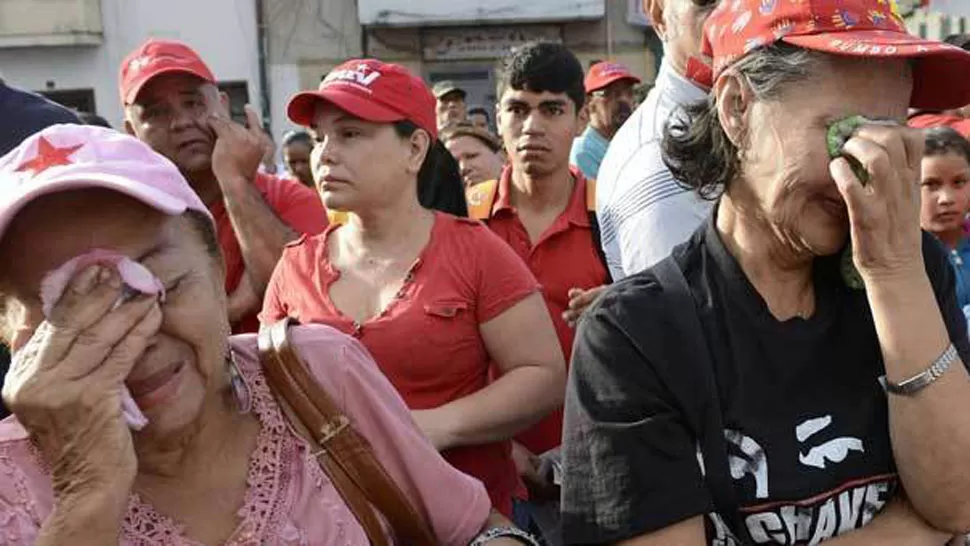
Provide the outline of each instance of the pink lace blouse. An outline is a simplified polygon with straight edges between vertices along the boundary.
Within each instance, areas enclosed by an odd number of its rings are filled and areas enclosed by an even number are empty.
[[[294,328],[291,339],[317,379],[351,419],[357,431],[367,438],[388,472],[422,511],[427,514],[438,540],[444,545],[467,545],[480,530],[491,508],[483,485],[449,466],[426,440],[411,419],[409,411],[363,347],[355,340],[323,325]],[[282,415],[259,368],[255,335],[234,336],[231,341],[237,363],[251,392],[254,410],[262,426],[250,463],[247,492],[242,507],[238,510],[239,524],[227,545],[368,546],[367,537],[315,460],[310,455],[309,446],[294,433]],[[6,546],[31,545],[52,508],[53,498],[49,474],[23,428],[13,417],[0,422],[0,543]],[[179,523],[156,511],[148,502],[132,492],[123,526],[121,544],[128,546],[170,545],[193,546],[200,544],[183,535]]]

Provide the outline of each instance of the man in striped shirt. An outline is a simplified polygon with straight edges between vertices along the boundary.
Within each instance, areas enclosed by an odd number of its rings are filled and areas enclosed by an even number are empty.
[[[674,247],[687,239],[711,210],[711,204],[678,185],[662,160],[661,147],[664,127],[682,105],[706,99],[706,91],[693,83],[687,76],[691,71],[703,69],[703,65],[695,58],[699,54],[702,25],[718,0],[644,0],[645,7],[659,36],[664,40],[664,58],[653,88],[646,99],[617,133],[601,165],[597,179],[597,209],[603,246],[614,281],[638,272],[665,258]]]

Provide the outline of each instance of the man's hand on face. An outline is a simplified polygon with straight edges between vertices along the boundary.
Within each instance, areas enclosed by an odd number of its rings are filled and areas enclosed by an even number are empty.
[[[240,180],[252,181],[265,154],[264,135],[260,118],[253,107],[246,105],[245,110],[249,128],[236,124],[223,113],[211,114],[208,121],[209,126],[217,137],[212,156],[212,170],[221,186]]]

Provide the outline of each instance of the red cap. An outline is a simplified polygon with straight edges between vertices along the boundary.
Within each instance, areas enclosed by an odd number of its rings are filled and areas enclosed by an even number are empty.
[[[640,83],[641,80],[636,76],[624,65],[611,62],[605,61],[594,64],[589,70],[585,78],[584,84],[586,93],[591,93],[606,87],[614,82],[622,80],[629,80],[635,83]]]
[[[190,74],[212,83],[216,82],[215,77],[197,53],[190,47],[182,42],[167,40],[153,39],[148,40],[124,59],[121,65],[119,87],[122,103],[126,105],[132,104],[143,87],[153,78],[164,73],[180,72]]]
[[[295,123],[304,126],[310,126],[316,106],[320,101],[326,101],[351,114],[366,121],[385,123],[408,120],[429,133],[433,138],[437,138],[437,128],[435,112],[436,100],[424,82],[400,65],[384,63],[375,59],[353,59],[334,68],[321,82],[318,90],[299,93],[292,97],[287,108],[288,117]]]
[[[914,108],[943,109],[970,104],[970,78],[964,76],[970,72],[970,53],[957,47],[912,36],[907,32],[894,0],[722,0],[707,20],[704,28],[703,53],[714,60],[711,80],[697,82],[709,88],[722,72],[751,50],[780,41],[802,48],[837,55],[877,58],[918,58],[914,73],[914,86],[911,104]]]

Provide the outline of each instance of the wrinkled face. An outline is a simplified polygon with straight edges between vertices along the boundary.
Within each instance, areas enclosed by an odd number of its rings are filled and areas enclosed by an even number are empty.
[[[632,80],[620,80],[590,94],[588,104],[591,125],[606,130],[611,134],[616,132],[630,116],[633,112],[634,98],[634,84]]]
[[[458,162],[463,180],[467,187],[490,180],[497,180],[501,174],[503,163],[502,158],[477,138],[470,136],[462,136],[450,139],[444,144]]]
[[[455,91],[447,94],[438,99],[436,107],[437,123],[438,127],[442,128],[454,123],[466,120],[467,112],[465,98],[460,92]]]
[[[179,73],[160,75],[154,78],[139,92],[134,103],[128,107],[126,126],[132,134],[169,159],[185,174],[203,173],[211,170],[211,158],[216,138],[207,121],[210,116],[224,110],[217,87],[195,76]]]
[[[391,123],[372,123],[353,116],[327,102],[321,102],[317,107],[310,131],[316,142],[311,157],[313,177],[327,209],[356,212],[382,207],[399,200],[404,192],[411,192],[416,195],[416,177],[427,149],[428,141],[425,137],[422,149],[416,150],[416,134],[411,139],[401,138]],[[417,153],[421,155],[415,166],[414,160]],[[415,133],[427,134],[420,130]]]
[[[570,149],[579,128],[579,119],[575,104],[565,93],[553,93],[546,91],[539,93],[508,88],[504,92],[499,103],[497,118],[500,133],[510,162],[516,170],[535,176],[547,175],[568,165]]]
[[[6,313],[2,318],[10,330],[17,332],[15,346],[22,346],[44,318],[39,294],[41,281],[47,274],[72,258],[95,249],[115,251],[141,263],[156,275],[166,288],[162,325],[148,349],[139,357],[126,382],[136,402],[150,422],[145,429],[135,434],[135,440],[170,436],[194,424],[206,399],[220,392],[227,383],[225,352],[229,327],[227,322],[221,262],[210,255],[198,231],[187,218],[166,216],[122,195],[104,190],[77,190],[40,198],[29,205],[18,215],[0,243],[0,255],[7,257],[2,275]]]
[[[753,213],[752,217],[767,223],[781,242],[799,254],[828,255],[839,251],[847,240],[848,218],[845,204],[829,172],[830,159],[827,150],[827,129],[830,124],[848,116],[859,114],[871,119],[888,118],[897,120],[904,127],[912,86],[912,76],[904,61],[851,60],[828,57],[806,82],[788,85],[776,99],[751,102],[743,118],[747,134],[746,145],[742,145],[741,168],[745,183],[732,185],[730,194]]]
[[[310,188],[315,187],[310,167],[311,146],[304,142],[293,142],[283,148],[283,158],[289,172],[302,183]]]
[[[470,115],[469,120],[473,126],[479,129],[486,131],[490,131],[489,122],[488,117],[484,114],[480,112],[475,113]]]
[[[921,167],[921,227],[932,233],[952,233],[962,231],[965,217],[970,206],[970,165],[962,154],[949,152],[941,155],[923,156]]]

